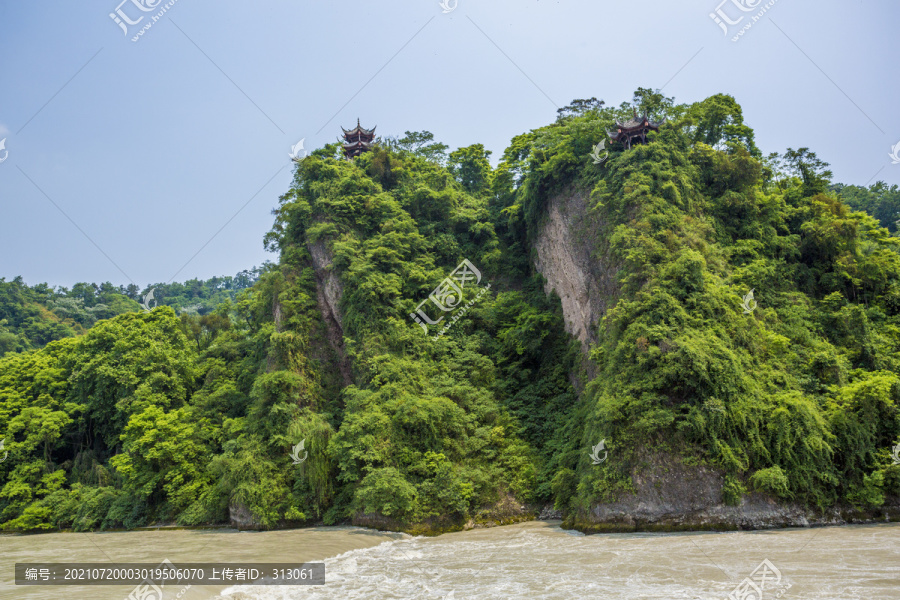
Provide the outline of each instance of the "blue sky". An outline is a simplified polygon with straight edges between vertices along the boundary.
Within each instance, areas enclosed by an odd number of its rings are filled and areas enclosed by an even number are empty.
[[[679,102],[693,102],[719,92],[735,95],[763,153],[807,146],[831,165],[836,181],[860,185],[879,180],[900,184],[900,167],[887,156],[900,139],[900,86],[896,58],[900,4],[891,1],[859,2],[776,0],[736,43],[730,37],[767,6],[762,0],[619,1],[447,0],[446,14],[437,0],[323,3],[301,0],[257,2],[178,0],[134,43],[131,37],[167,4],[158,0],[0,3],[0,139],[7,138],[0,166],[0,277],[69,286],[78,281],[145,284],[234,273],[277,257],[264,251],[261,239],[272,223],[271,211],[291,182],[290,147],[304,137],[306,150],[332,141],[358,118],[384,136],[425,129],[453,148],[481,142],[498,157],[513,136],[548,123],[571,99],[595,96],[613,105],[628,100],[636,87],[660,88]],[[745,17],[725,35],[709,15],[718,9],[731,21]],[[118,9],[132,21],[145,17],[125,34],[109,15]]]

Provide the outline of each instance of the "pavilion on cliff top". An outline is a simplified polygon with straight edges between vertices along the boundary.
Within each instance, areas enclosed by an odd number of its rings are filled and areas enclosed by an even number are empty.
[[[666,121],[651,121],[645,111],[643,117],[638,117],[636,109],[634,109],[633,118],[623,123],[616,120],[616,131],[607,131],[611,141],[618,141],[623,143],[626,149],[630,149],[635,142],[646,144],[647,140],[647,133],[650,131],[659,131],[659,127]]]
[[[342,127],[344,139],[343,150],[346,158],[350,159],[360,155],[364,152],[370,150],[375,136],[375,127],[368,129],[362,128],[358,119],[357,126],[352,130],[347,130]]]

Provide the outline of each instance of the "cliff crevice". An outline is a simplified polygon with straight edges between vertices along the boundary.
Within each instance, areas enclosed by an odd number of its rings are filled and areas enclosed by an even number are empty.
[[[353,384],[351,367],[344,348],[344,331],[340,303],[343,292],[343,286],[338,276],[332,270],[333,258],[325,240],[321,239],[307,244],[316,278],[317,304],[325,324],[326,334],[329,343],[336,354],[338,368],[345,386]]]

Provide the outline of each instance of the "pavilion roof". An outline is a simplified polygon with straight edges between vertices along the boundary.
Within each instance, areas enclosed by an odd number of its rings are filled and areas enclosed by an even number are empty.
[[[367,136],[374,136],[374,133],[377,126],[370,129],[362,128],[358,119],[357,125],[354,129],[350,130],[345,129],[341,127],[343,131],[345,136],[351,135],[360,134]]]
[[[638,117],[635,110],[633,118],[623,122],[616,121],[617,128],[625,130],[630,130],[642,128],[646,126],[653,128],[657,128],[666,121],[663,118],[663,121],[651,121],[646,110],[643,115],[644,116]]]

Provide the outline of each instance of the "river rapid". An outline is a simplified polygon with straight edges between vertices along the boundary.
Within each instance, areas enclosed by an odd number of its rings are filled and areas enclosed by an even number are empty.
[[[319,586],[194,586],[189,589],[167,586],[163,600],[473,599],[722,600],[793,600],[900,600],[900,524],[720,533],[624,534],[585,535],[560,529],[559,523],[540,521],[426,538],[347,527],[327,527],[275,532],[238,532],[230,530],[171,530],[98,533],[59,533],[0,537],[0,599],[64,599],[125,600],[134,586],[14,586],[13,567],[15,562],[163,562],[298,562],[325,561],[327,584]]]

